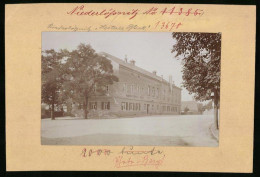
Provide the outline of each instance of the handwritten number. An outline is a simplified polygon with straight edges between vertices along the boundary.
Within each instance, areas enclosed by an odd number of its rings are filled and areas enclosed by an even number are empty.
[[[159,21],[155,23],[155,28],[165,29],[169,31],[172,31],[173,29],[177,29],[182,25],[183,25],[180,21],[179,23],[173,22],[165,22],[165,21],[163,22]]]

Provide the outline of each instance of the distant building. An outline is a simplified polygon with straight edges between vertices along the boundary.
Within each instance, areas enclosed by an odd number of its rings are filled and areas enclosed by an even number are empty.
[[[107,86],[105,95],[101,95],[91,96],[88,103],[89,109],[89,117],[99,117],[114,116],[118,117],[139,115],[152,114],[180,114],[181,110],[181,89],[173,84],[171,75],[168,82],[162,76],[158,76],[155,71],[149,72],[141,68],[136,66],[134,60],[127,61],[126,57],[124,61],[109,54],[103,52],[99,54],[104,56],[110,60],[113,67],[114,74],[119,78],[119,81]]]
[[[181,112],[184,113],[186,112],[186,114],[200,114],[198,107],[198,103],[195,101],[182,101],[181,104]],[[189,110],[187,111],[187,113],[185,109]]]

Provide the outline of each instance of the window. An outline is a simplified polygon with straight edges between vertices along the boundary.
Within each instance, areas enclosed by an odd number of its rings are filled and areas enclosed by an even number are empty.
[[[107,84],[106,89],[107,94],[109,91],[109,86]]]
[[[140,110],[140,103],[135,103],[136,107],[135,105],[135,110],[138,110],[136,111]]]
[[[155,88],[153,87],[152,91],[152,95],[155,96]]]
[[[131,92],[132,95],[134,92],[134,85],[132,85],[130,86]]]
[[[102,102],[102,110],[109,110],[110,108],[110,102]]]
[[[146,106],[148,105],[144,104],[144,109],[146,112],[147,108]]]
[[[123,92],[126,92],[127,91],[127,87],[125,82],[123,85]]]
[[[89,102],[89,108],[92,110],[97,110],[97,102]]]
[[[140,91],[140,86],[137,86],[137,92],[139,95]]]
[[[150,86],[148,86],[148,94],[150,97]]]
[[[126,102],[126,110],[128,110],[128,102]]]
[[[123,102],[121,104],[121,110],[126,110],[126,104],[127,103]]]
[[[129,110],[133,110],[133,103],[129,103]]]

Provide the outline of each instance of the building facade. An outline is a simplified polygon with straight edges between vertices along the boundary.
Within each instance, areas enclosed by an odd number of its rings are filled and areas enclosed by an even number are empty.
[[[105,95],[101,95],[91,96],[88,103],[89,109],[89,117],[118,117],[157,114],[180,114],[181,110],[181,89],[175,86],[172,81],[172,77],[170,76],[168,81],[157,75],[155,71],[151,73],[135,65],[135,61],[132,60],[128,62],[127,59],[122,60],[111,55],[103,52],[99,54],[104,56],[110,60],[113,67],[114,74],[119,78],[119,81],[107,86]]]

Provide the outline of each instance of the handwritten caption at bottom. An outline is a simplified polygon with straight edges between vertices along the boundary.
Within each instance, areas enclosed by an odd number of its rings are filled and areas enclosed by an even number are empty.
[[[116,168],[120,168],[137,166],[152,167],[159,168],[163,163],[166,157],[164,153],[160,150],[154,147],[149,149],[150,150],[138,150],[136,147],[132,146],[126,146],[128,147],[124,147],[118,152],[113,152],[112,150],[108,149],[91,149],[83,148],[81,154],[82,158],[89,158],[93,157],[106,156],[106,157],[111,156],[112,153],[113,155],[113,159],[114,167]]]

